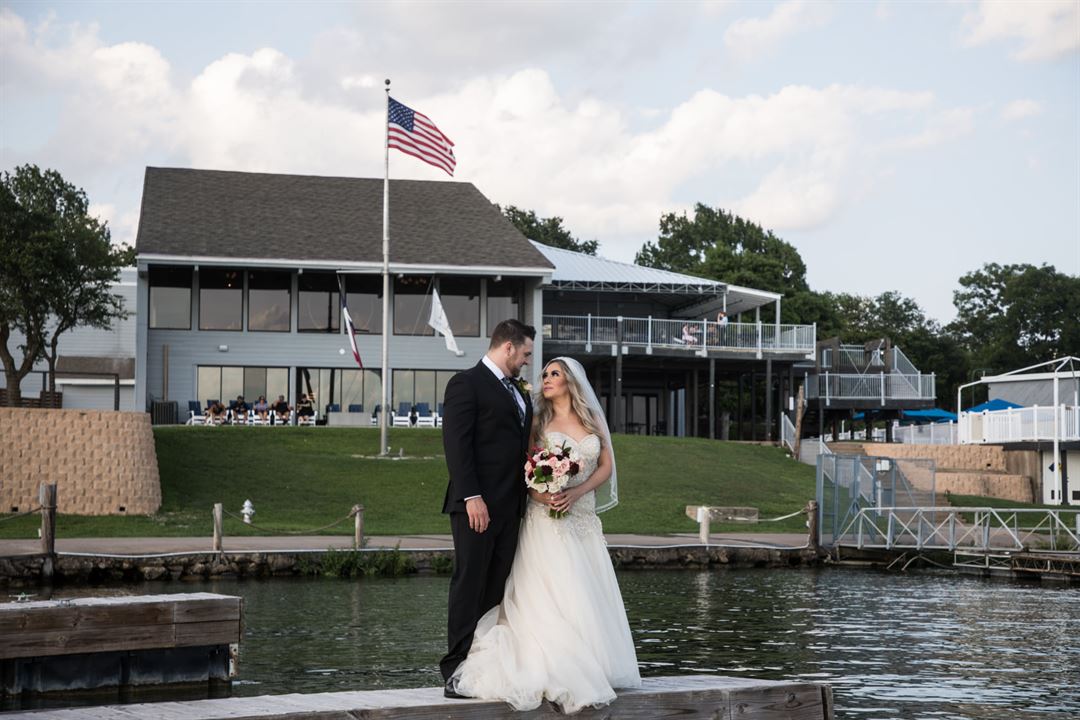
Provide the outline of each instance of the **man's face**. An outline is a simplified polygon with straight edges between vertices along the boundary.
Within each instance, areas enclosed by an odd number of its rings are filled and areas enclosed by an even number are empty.
[[[511,377],[518,377],[523,367],[527,365],[531,359],[533,351],[533,339],[526,338],[524,343],[518,347],[508,342],[509,352],[506,362],[508,373]]]

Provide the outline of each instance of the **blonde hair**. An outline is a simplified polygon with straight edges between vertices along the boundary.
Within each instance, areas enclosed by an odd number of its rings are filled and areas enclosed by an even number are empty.
[[[602,439],[605,437],[600,424],[602,420],[594,417],[583,394],[578,378],[558,359],[553,359],[544,366],[544,371],[556,363],[560,368],[567,382],[571,403],[571,408],[583,425],[590,433],[595,434]],[[552,419],[554,412],[553,404],[543,396],[541,391],[534,400],[536,411],[534,415],[530,438],[530,444],[534,444],[540,436],[544,428]]]

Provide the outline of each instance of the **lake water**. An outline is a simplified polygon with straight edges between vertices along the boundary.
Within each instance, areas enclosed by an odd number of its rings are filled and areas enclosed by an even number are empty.
[[[900,575],[874,571],[829,568],[820,570],[622,571],[619,575],[643,676],[706,673],[773,679],[812,679],[833,684],[837,718],[914,718],[1001,720],[1056,717],[1080,719],[1080,591],[1073,588],[942,574]],[[442,684],[435,665],[443,651],[447,576],[421,576],[390,579],[337,580],[325,579],[220,580],[202,583],[151,583],[123,588],[126,594],[207,591],[244,596],[245,631],[234,695],[419,687]]]

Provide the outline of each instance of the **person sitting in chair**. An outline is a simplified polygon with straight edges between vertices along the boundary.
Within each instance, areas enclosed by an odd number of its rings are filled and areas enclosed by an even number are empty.
[[[267,424],[270,407],[264,395],[260,395],[252,408],[262,424]]]
[[[300,399],[297,404],[296,409],[297,425],[309,425],[313,424],[315,411],[313,405],[313,397],[309,398],[307,394],[302,394]]]
[[[698,344],[698,335],[699,329],[697,325],[688,323],[683,326],[682,331],[682,341],[687,344]]]
[[[243,396],[239,394],[232,409],[233,413],[233,424],[247,424],[249,406],[245,401]]]
[[[206,425],[220,425],[224,422],[226,414],[226,409],[223,403],[215,399],[208,407],[206,414]]]
[[[274,403],[272,407],[276,417],[276,424],[283,424],[287,423],[289,419],[290,407],[285,399],[284,395],[280,395]]]

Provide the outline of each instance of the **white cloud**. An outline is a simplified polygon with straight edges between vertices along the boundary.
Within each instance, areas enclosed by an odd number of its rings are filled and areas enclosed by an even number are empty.
[[[1041,114],[1043,109],[1041,104],[1033,100],[1027,99],[1019,99],[1011,102],[1002,109],[1001,117],[1007,121],[1015,121]]]
[[[511,72],[474,75],[440,93],[411,93],[407,102],[433,119],[457,144],[459,180],[473,182],[494,201],[531,208],[543,215],[561,215],[578,237],[602,239],[605,252],[626,260],[654,233],[660,214],[700,202],[733,209],[775,230],[822,226],[871,189],[876,178],[863,167],[885,168],[898,155],[953,139],[971,128],[972,110],[937,108],[933,94],[854,85],[790,85],[767,95],[732,96],[703,88],[673,106],[652,108],[647,128],[636,127],[640,110],[585,94],[564,92],[548,71],[530,67]],[[1,60],[18,59],[18,72],[4,71],[5,102],[28,102],[31,95],[49,90],[63,96],[65,119],[49,137],[43,155],[64,173],[73,166],[100,179],[101,194],[90,193],[119,240],[134,241],[138,200],[121,197],[117,184],[139,185],[147,163],[221,169],[377,177],[382,175],[384,117],[381,102],[358,103],[357,95],[380,97],[381,76],[365,72],[362,65],[334,76],[337,92],[312,92],[311,67],[273,48],[223,55],[189,79],[178,77],[156,49],[141,43],[103,44],[93,28],[78,28],[61,41],[54,30],[32,30],[6,9],[0,17]],[[397,153],[392,158],[392,177],[444,179],[442,172]],[[714,191],[700,180],[718,174],[738,180]],[[696,183],[703,195],[687,198],[681,194]],[[810,12],[798,4],[785,7],[788,14]],[[27,77],[48,78],[32,89]]]
[[[767,18],[750,18],[737,21],[728,27],[723,36],[724,43],[733,56],[742,61],[748,61],[772,51],[787,38],[796,33],[818,27],[826,23],[831,13],[829,6],[825,3],[800,0],[790,0],[775,7]]]
[[[1080,50],[1080,3],[1075,0],[981,0],[977,8],[965,16],[966,33],[962,42],[968,46],[977,46],[1003,39],[1020,40],[1020,46],[1012,55],[1020,61],[1040,61],[1054,59]]]

